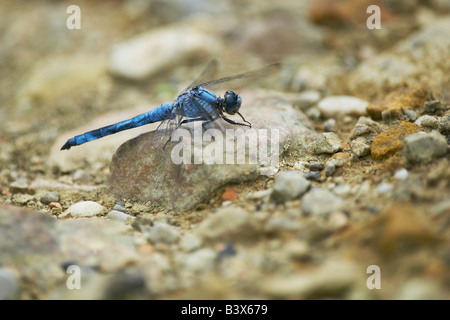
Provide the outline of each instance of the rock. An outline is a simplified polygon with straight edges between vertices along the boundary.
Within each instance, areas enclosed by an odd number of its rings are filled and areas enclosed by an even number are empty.
[[[416,111],[407,109],[403,111],[404,114],[412,121],[413,121],[417,120],[418,116]]]
[[[27,193],[29,188],[29,186],[26,178],[20,178],[16,180],[9,185],[9,188],[12,193]]]
[[[438,157],[442,156],[446,154],[448,149],[447,139],[437,131],[433,131],[429,133],[419,132],[409,136],[405,138],[405,156],[409,162],[414,163],[425,162]]]
[[[239,237],[246,237],[252,234],[255,228],[251,215],[239,208],[235,207],[226,207],[221,209],[216,213],[210,215],[200,224],[195,233],[200,239],[209,240],[220,240],[235,239]]]
[[[309,164],[309,169],[312,171],[320,171],[324,169],[324,163],[319,161],[311,161]]]
[[[41,203],[49,205],[51,202],[59,202],[60,198],[60,196],[59,192],[53,191],[55,192],[49,192],[43,195],[40,199]]]
[[[419,88],[407,88],[393,91],[384,98],[383,101],[376,105],[369,105],[367,108],[367,112],[373,120],[378,120],[384,119],[387,122],[397,120],[401,118],[405,110],[418,110],[422,109],[424,104],[429,98],[429,91],[421,87]]]
[[[127,222],[131,220],[135,219],[135,217],[125,213],[121,211],[113,210],[107,214],[107,217],[112,220]]]
[[[328,132],[334,132],[336,131],[336,127],[337,123],[335,119],[331,118],[329,119],[328,119],[323,123],[325,131]]]
[[[12,198],[12,202],[20,205],[24,206],[28,203],[36,199],[35,198],[35,197],[31,195],[27,194],[17,193],[19,194],[14,194]]]
[[[350,138],[353,139],[360,136],[363,136],[367,138],[376,136],[377,135],[383,131],[382,127],[379,123],[374,121],[367,117],[360,117],[354,127],[350,135]]]
[[[315,154],[332,154],[337,152],[342,149],[342,142],[341,140],[335,133],[331,132],[324,132],[326,133],[322,133],[315,143],[313,147]]]
[[[372,142],[370,150],[371,156],[373,160],[382,160],[389,157],[393,155],[403,148],[403,139],[407,136],[417,132],[420,130],[417,125],[402,121],[400,124],[395,125],[384,131],[375,137]]]
[[[307,180],[318,181],[320,181],[322,178],[322,176],[320,172],[318,171],[308,171],[310,172],[306,172],[305,175],[304,175]]]
[[[330,160],[326,162],[325,173],[327,177],[331,176],[335,173],[336,169],[335,161],[334,160]]]
[[[194,128],[194,144],[188,130],[180,128],[177,132],[184,134],[182,143],[170,142],[164,151],[161,146],[154,143],[152,132],[142,135],[123,144],[114,155],[110,167],[110,175],[108,179],[108,186],[113,194],[121,198],[132,198],[144,202],[150,201],[155,204],[177,210],[187,210],[208,199],[212,193],[227,184],[254,180],[261,174],[273,174],[278,171],[279,152],[285,144],[295,142],[306,152],[306,147],[316,135],[304,114],[295,110],[284,100],[264,94],[258,99],[252,93],[242,93],[242,101],[247,102],[241,109],[247,119],[253,124],[253,128],[246,131],[223,122],[224,127],[241,130],[236,132],[237,137],[218,135],[216,140],[210,143],[202,140],[201,126],[199,122]],[[233,144],[227,143],[236,139],[246,145],[236,152]],[[210,156],[217,147],[219,158]],[[241,153],[243,157],[243,163],[238,162]],[[249,144],[249,140],[256,141],[256,145]],[[248,135],[249,139],[244,139],[244,135]],[[273,142],[274,149],[270,150]]]
[[[370,150],[370,146],[367,142],[366,138],[362,137],[357,137],[357,138],[351,141],[350,144],[351,149],[354,154],[359,157],[363,157],[369,154]]]
[[[442,116],[441,121],[439,124],[438,128],[439,132],[448,136],[450,135],[450,110],[449,110]]]
[[[348,217],[343,212],[337,211],[332,213],[331,213],[328,219],[327,224],[330,229],[334,231],[340,230],[344,228],[348,225],[349,221]]]
[[[344,203],[343,200],[333,193],[325,189],[321,188],[313,188],[307,193],[303,196],[301,206],[302,212],[307,215],[325,216],[334,211],[337,211],[343,208]]]
[[[394,179],[395,178],[399,180],[404,180],[408,177],[408,173],[407,169],[403,168],[398,170],[397,170],[394,175]]]
[[[278,173],[275,177],[275,180],[271,197],[274,201],[282,203],[284,202],[293,200],[300,197],[304,193],[306,192],[310,185],[310,182],[306,180],[302,173],[295,171],[287,171]]]
[[[126,213],[126,209],[123,205],[117,204],[115,204],[113,208],[113,210],[118,211],[125,213]]]
[[[313,120],[316,121],[320,120],[321,116],[321,114],[320,110],[316,107],[311,107],[305,112],[308,117]]]
[[[201,56],[214,56],[221,50],[221,44],[212,36],[186,24],[172,25],[151,30],[126,41],[118,44],[113,48],[109,60],[109,69],[112,74],[131,80],[143,80],[172,67],[181,65],[190,59]]]
[[[10,270],[5,268],[0,268],[0,300],[5,300],[14,299],[19,286],[16,274]]]
[[[188,233],[182,237],[180,241],[180,247],[183,251],[190,252],[198,249],[201,247],[202,243],[201,239],[191,233]]]
[[[356,97],[346,96],[330,96],[323,99],[318,103],[318,107],[322,114],[323,115],[328,118],[331,117],[335,117],[347,115],[362,115],[366,114],[366,108],[369,103]]]
[[[423,128],[427,128],[436,129],[438,128],[439,122],[438,118],[433,116],[428,115],[424,115],[420,117],[413,123]]]
[[[141,230],[145,235],[149,242],[154,243],[152,244],[158,243],[162,243],[171,244],[176,242],[179,238],[179,232],[173,227],[165,223],[155,222],[153,226],[141,226]]]
[[[348,197],[351,193],[352,187],[348,184],[341,184],[343,185],[339,185],[333,188],[333,192],[337,195],[341,197]]]
[[[379,194],[381,194],[390,195],[392,193],[393,189],[393,188],[392,184],[386,183],[382,183],[376,188],[376,192]]]
[[[91,201],[82,201],[72,205],[66,210],[64,214],[69,214],[74,217],[89,217],[99,215],[102,213],[105,208],[101,205],[95,202]]]
[[[211,270],[214,266],[214,264],[217,254],[213,249],[209,248],[203,248],[192,253],[186,256],[182,262],[182,267],[186,270],[192,272],[205,272]]]

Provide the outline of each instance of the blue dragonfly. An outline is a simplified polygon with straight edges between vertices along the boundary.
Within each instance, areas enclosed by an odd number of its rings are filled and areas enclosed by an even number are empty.
[[[212,60],[199,78],[195,81],[179,94],[173,103],[163,104],[147,112],[126,120],[81,134],[67,140],[67,142],[62,146],[61,150],[67,150],[75,146],[126,130],[152,123],[161,122],[154,134],[154,141],[168,136],[169,137],[163,147],[164,150],[169,141],[172,133],[183,124],[198,121],[202,121],[203,128],[210,123],[216,123],[218,119],[222,119],[227,122],[233,125],[251,127],[251,123],[247,121],[239,111],[242,103],[242,98],[238,94],[231,90],[226,91],[223,98],[218,96],[206,88],[230,81],[239,79],[259,77],[279,69],[280,64],[276,63],[257,70],[239,74],[202,83],[201,82],[209,73],[217,67],[217,60]],[[243,122],[237,122],[227,117],[226,114],[231,115],[237,114],[242,118]]]

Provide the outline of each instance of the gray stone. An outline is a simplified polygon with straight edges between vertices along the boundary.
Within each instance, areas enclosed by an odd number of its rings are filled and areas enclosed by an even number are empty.
[[[332,132],[336,131],[336,127],[337,123],[335,119],[331,118],[329,119],[328,119],[323,123],[325,131],[328,132]]]
[[[243,102],[242,113],[252,124],[253,128],[267,129],[267,141],[256,139],[258,148],[251,148],[245,136],[256,138],[261,131],[254,129],[242,129],[219,120],[220,124],[229,129],[239,129],[236,140],[244,142],[246,145],[239,149],[244,151],[245,163],[236,163],[240,152],[236,152],[233,143],[230,149],[228,140],[235,141],[235,137],[221,136],[213,142],[193,143],[189,130],[181,131],[188,135],[180,142],[174,141],[168,144],[165,150],[153,140],[153,132],[144,134],[124,143],[116,152],[112,159],[108,185],[113,194],[122,198],[131,198],[144,202],[150,201],[155,204],[177,210],[187,210],[208,199],[211,194],[221,187],[229,183],[235,183],[255,180],[261,174],[273,174],[278,171],[278,150],[271,151],[272,139],[276,138],[271,132],[278,132],[279,151],[288,143],[296,142],[306,152],[306,147],[316,135],[311,125],[303,113],[295,110],[286,101],[264,93],[258,100],[253,92],[241,93]],[[216,146],[224,151],[219,154],[223,164],[208,156]],[[198,121],[196,128],[192,129],[195,139],[202,140],[197,136],[201,125]],[[263,158],[264,150],[267,150],[268,162]]]
[[[40,199],[41,203],[46,204],[48,204],[52,202],[59,202],[60,198],[60,196],[59,192],[53,191],[55,192],[49,192],[43,195]]]
[[[324,169],[324,163],[319,161],[311,161],[309,164],[309,169],[312,171],[320,171]]]
[[[191,233],[188,233],[182,237],[180,241],[180,247],[183,251],[190,252],[198,249],[201,247],[202,243],[201,239]]]
[[[335,133],[331,132],[324,132],[326,133],[322,133],[315,143],[313,148],[316,155],[317,154],[332,154],[337,152],[342,149],[342,142],[340,138]]]
[[[20,178],[16,180],[9,185],[9,188],[12,193],[27,193],[29,187],[27,179],[23,178]]]
[[[193,27],[186,24],[181,24],[177,25],[171,24],[167,27],[157,28],[137,36],[124,42],[117,44],[113,49],[109,61],[109,70],[115,75],[132,80],[143,80],[171,67],[181,65],[193,57],[204,56],[213,56],[220,51],[221,43],[214,37]]]
[[[115,204],[113,208],[113,210],[118,211],[125,213],[126,213],[126,208],[118,204]]]
[[[105,208],[101,205],[95,202],[91,201],[82,201],[72,205],[66,210],[64,214],[69,214],[73,216],[74,217],[89,217],[99,215],[102,213]]]
[[[318,107],[324,117],[332,117],[348,115],[362,115],[366,114],[366,109],[368,102],[358,98],[349,96],[331,96],[323,99],[318,103]]]
[[[322,188],[313,188],[307,193],[303,196],[301,206],[302,212],[307,215],[325,216],[334,211],[337,211],[343,208],[344,202],[343,200],[332,192]]]
[[[327,177],[331,176],[335,173],[336,169],[335,161],[330,160],[326,162],[325,173]]]
[[[418,115],[417,114],[414,110],[407,109],[402,112],[412,121],[416,121],[418,119]]]
[[[448,136],[450,133],[450,110],[449,110],[441,117],[441,121],[439,124],[438,128],[439,132]]]
[[[318,171],[310,171],[305,173],[305,178],[308,180],[316,181],[320,181],[322,178],[322,176],[320,172]]]
[[[447,139],[437,131],[433,131],[429,133],[419,132],[409,136],[405,138],[404,142],[405,146],[405,155],[409,162],[413,163],[424,162],[428,161],[435,158],[445,155],[447,152],[448,147],[447,143]]]
[[[366,138],[362,137],[357,137],[357,138],[351,141],[350,144],[351,149],[354,154],[359,157],[363,157],[369,154],[370,150],[370,146],[367,142]]]
[[[211,240],[220,240],[235,239],[239,237],[247,237],[255,230],[255,224],[250,214],[244,211],[243,209],[235,207],[220,208],[218,212],[211,214],[200,224],[195,233],[200,239]]]
[[[154,244],[159,243],[163,243],[170,244],[174,243],[178,240],[179,236],[179,232],[173,227],[165,223],[155,222],[153,226],[141,226],[141,229],[145,235],[149,242]]]
[[[439,120],[437,117],[428,115],[424,115],[420,117],[413,123],[423,128],[430,128],[435,129],[437,128],[439,124]]]
[[[136,219],[135,218],[135,217],[125,213],[121,211],[113,210],[107,214],[107,217],[112,220],[127,222],[130,220]]]
[[[306,180],[302,173],[295,171],[284,171],[286,172],[281,172],[276,175],[273,189],[271,197],[277,202],[284,202],[288,201],[293,200],[300,197],[310,186],[310,182]]]
[[[393,188],[392,184],[386,183],[382,183],[376,188],[376,192],[379,194],[381,194],[390,195],[392,193],[393,189]]]
[[[350,138],[353,139],[360,136],[371,137],[373,137],[377,135],[383,131],[382,125],[378,123],[367,117],[360,117],[355,125],[355,126],[350,135]]]
[[[288,97],[289,100],[293,102],[293,104],[298,105],[302,110],[306,110],[307,109],[317,102],[321,97],[321,96],[320,92],[314,90],[311,90],[307,91],[301,92],[290,98]]]
[[[408,176],[408,170],[404,168],[397,170],[394,175],[394,179],[395,178],[399,180],[405,180]]]

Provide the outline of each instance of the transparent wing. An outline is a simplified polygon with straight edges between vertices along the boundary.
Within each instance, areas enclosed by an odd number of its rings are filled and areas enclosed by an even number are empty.
[[[192,83],[183,90],[182,93],[185,92],[191,88],[200,85],[206,79],[212,79],[217,72],[218,68],[218,63],[217,59],[212,59],[206,66],[205,68],[198,78],[192,82]]]
[[[197,85],[199,86],[211,88],[226,83],[227,88],[241,87],[244,85],[243,82],[250,81],[263,78],[272,74],[280,70],[282,64],[278,63],[274,63],[261,68],[243,73],[237,74],[230,76],[218,79],[205,82]],[[242,81],[236,81],[240,79]]]

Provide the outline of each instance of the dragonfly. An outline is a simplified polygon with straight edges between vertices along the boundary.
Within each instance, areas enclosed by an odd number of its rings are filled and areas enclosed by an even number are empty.
[[[152,123],[161,122],[154,134],[154,141],[163,137],[170,136],[163,147],[164,150],[174,131],[184,124],[198,121],[202,121],[203,128],[211,123],[217,123],[217,119],[221,119],[233,125],[251,127],[251,123],[245,119],[243,115],[239,112],[242,103],[242,99],[239,94],[231,90],[225,92],[223,97],[215,95],[209,88],[220,84],[239,79],[252,78],[259,77],[273,72],[279,69],[280,65],[279,63],[272,64],[259,69],[222,78],[201,83],[206,76],[217,68],[217,60],[212,60],[205,69],[199,78],[182,91],[172,103],[162,104],[155,108],[149,111],[126,120],[81,134],[67,140],[67,142],[62,146],[61,150],[67,150],[73,147],[113,134]],[[243,122],[237,122],[227,117],[227,115],[235,115],[239,115]]]

